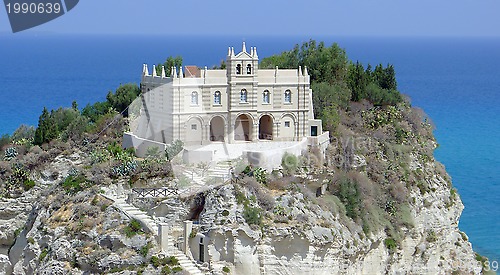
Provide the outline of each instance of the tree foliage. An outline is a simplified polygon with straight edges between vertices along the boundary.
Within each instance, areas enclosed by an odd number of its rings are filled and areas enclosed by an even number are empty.
[[[92,105],[88,104],[87,106],[82,109],[81,114],[89,119],[92,123],[96,123],[100,117],[114,110],[120,113],[127,109],[130,104],[140,95],[140,88],[134,83],[129,83],[127,84],[121,85],[117,88],[115,92],[109,91],[106,97],[106,101],[101,102],[97,102]],[[128,110],[123,113],[124,116],[128,116]]]
[[[293,49],[263,59],[260,64],[261,68],[273,69],[277,66],[281,68],[290,68],[294,69],[301,66],[304,70],[306,66],[310,76],[313,93],[314,113],[316,118],[325,119],[330,122],[325,128],[333,128],[337,109],[347,110],[350,101],[361,101],[365,99],[375,105],[395,105],[403,101],[403,98],[397,89],[397,84],[394,66],[389,64],[385,68],[379,63],[372,72],[371,64],[366,68],[359,62],[354,63],[349,60],[344,49],[335,44],[328,47],[322,42],[311,40],[300,45],[296,44]]]
[[[176,57],[169,56],[163,64],[160,63],[156,65],[156,72],[158,76],[160,76],[162,72],[162,66],[164,66],[166,75],[168,78],[171,74],[171,68],[174,67],[181,67],[183,62],[183,58],[180,56],[174,56]]]

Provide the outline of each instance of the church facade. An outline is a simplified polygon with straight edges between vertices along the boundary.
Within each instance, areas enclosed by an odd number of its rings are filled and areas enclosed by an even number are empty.
[[[150,75],[147,65],[144,65],[141,82],[141,92],[142,108],[135,124],[131,122],[131,132],[141,138],[167,144],[180,139],[186,145],[201,145],[216,142],[225,142],[230,143],[264,141],[299,141],[304,137],[321,135],[321,120],[315,120],[313,115],[312,92],[307,68],[287,69],[259,69],[257,49],[252,46],[248,52],[244,42],[242,51],[236,54],[231,46],[228,50],[226,61],[226,69],[200,69],[194,66],[170,68],[171,74],[168,78],[163,67],[161,75],[157,74],[154,66]]]

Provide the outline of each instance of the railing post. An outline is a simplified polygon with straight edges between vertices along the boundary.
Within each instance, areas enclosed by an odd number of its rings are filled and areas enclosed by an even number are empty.
[[[159,232],[158,233],[160,248],[161,251],[166,253],[170,252],[168,250],[169,243],[168,245],[168,239],[169,233],[168,224],[164,223],[160,223],[158,227]]]
[[[188,220],[189,221],[184,221],[183,240],[183,244],[182,251],[186,254],[188,253],[189,249],[189,241],[192,230],[192,221]]]

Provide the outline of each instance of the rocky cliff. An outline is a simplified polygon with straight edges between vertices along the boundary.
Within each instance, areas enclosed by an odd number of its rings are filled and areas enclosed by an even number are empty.
[[[459,230],[458,223],[463,205],[442,165],[433,160],[432,152],[436,146],[430,127],[418,111],[407,106],[380,108],[365,104],[353,104],[348,112],[340,114],[340,123],[326,152],[312,149],[301,158],[285,157],[282,170],[270,171],[244,166],[237,173],[238,177],[223,185],[184,198],[129,200],[158,222],[166,222],[176,229],[187,219],[199,221],[190,235],[190,256],[210,263],[200,267],[208,272],[238,274],[480,274],[482,270],[465,233]],[[172,179],[165,161],[135,159],[104,142],[87,149],[66,146],[57,151],[46,148],[33,148],[27,153],[48,154],[29,176],[36,183],[34,187],[11,196],[4,190],[0,203],[0,274],[96,274],[101,273],[136,274],[183,273],[174,260],[162,261],[157,240],[149,230],[117,207],[107,194],[138,186],[163,186],[177,190],[183,181]],[[14,175],[10,167],[17,163],[28,166],[27,159],[3,161],[4,174]]]

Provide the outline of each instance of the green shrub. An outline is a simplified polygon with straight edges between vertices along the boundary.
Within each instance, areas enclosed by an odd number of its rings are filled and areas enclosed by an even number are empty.
[[[244,193],[238,191],[237,190],[235,195],[237,203],[241,205],[247,206],[249,204],[249,200],[246,197]]]
[[[152,256],[150,260],[151,264],[156,268],[160,266],[161,264],[162,266],[162,263],[159,257],[155,256]]]
[[[162,275],[167,274],[171,274],[172,272],[171,268],[167,265],[163,267],[161,271],[161,273]]]
[[[335,194],[345,206],[347,216],[353,219],[355,219],[359,217],[361,213],[362,204],[357,184],[352,180],[347,177],[342,177],[339,181],[339,187],[337,195]]]
[[[32,244],[36,243],[35,242],[34,238],[30,237],[28,237],[27,240],[28,243]]]
[[[392,252],[393,251],[397,248],[397,244],[395,240],[392,238],[388,238],[384,240],[384,243],[387,249]]]
[[[175,256],[171,256],[167,258],[166,259],[166,264],[173,266],[178,265],[179,265],[179,261]]]
[[[175,273],[182,271],[182,268],[180,266],[176,266],[172,268],[172,272]]]
[[[25,191],[27,191],[34,187],[35,185],[35,181],[28,179],[23,182],[23,187]]]
[[[132,220],[131,220],[129,224],[125,227],[124,232],[125,230],[125,235],[129,238],[130,238],[141,232],[142,226],[139,220],[134,219]]]
[[[152,248],[153,245],[149,242],[148,243],[140,248],[139,253],[141,256],[146,257],[147,257],[147,256],[149,252],[150,248]]]
[[[228,273],[230,272],[230,268],[226,266],[224,266],[222,270],[223,272]]]
[[[227,210],[223,210],[222,213],[223,216],[228,216],[229,215],[229,211]]]
[[[260,209],[256,207],[250,207],[246,206],[244,207],[243,216],[245,220],[249,225],[253,224],[260,225],[262,221],[261,209]]]
[[[253,170],[253,176],[258,183],[262,184],[266,184],[267,182],[267,175],[268,177],[266,170],[262,168],[259,167]]]
[[[39,261],[42,262],[45,258],[47,255],[49,251],[48,252],[48,248],[44,248],[39,256]]]
[[[299,163],[298,157],[294,155],[289,153],[285,153],[282,158],[282,160],[281,164],[283,169],[283,173],[286,175],[292,175],[297,171]]]
[[[70,194],[75,194],[85,188],[85,184],[87,181],[84,175],[78,175],[76,176],[70,175],[63,181],[62,185],[66,192]]]

